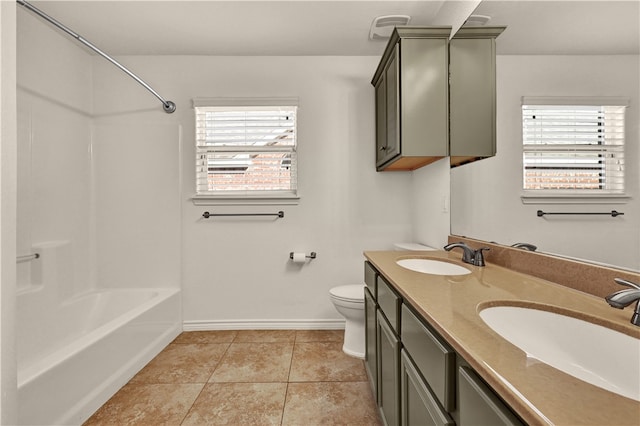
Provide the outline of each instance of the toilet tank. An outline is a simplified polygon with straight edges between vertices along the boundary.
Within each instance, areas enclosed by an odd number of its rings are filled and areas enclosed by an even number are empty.
[[[417,243],[394,243],[394,249],[397,251],[403,251],[407,250],[412,251],[431,251],[436,250],[438,249],[428,246]]]

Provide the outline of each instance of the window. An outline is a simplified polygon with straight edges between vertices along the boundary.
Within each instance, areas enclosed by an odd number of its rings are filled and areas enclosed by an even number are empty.
[[[287,199],[297,200],[297,184],[296,131],[297,99],[217,100],[194,100],[196,123],[196,194],[194,200],[277,200]]]
[[[535,193],[566,195],[581,195],[594,196],[615,194],[622,195],[624,191],[624,171],[625,113],[626,101],[618,99],[613,100],[571,99],[558,101],[554,99],[524,98],[522,109],[523,149],[523,189],[530,194]]]

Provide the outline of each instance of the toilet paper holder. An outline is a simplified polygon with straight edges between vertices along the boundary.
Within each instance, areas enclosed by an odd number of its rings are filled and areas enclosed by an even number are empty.
[[[315,259],[317,256],[316,252],[312,252],[308,255],[305,255],[305,258],[310,259]],[[292,260],[294,259],[294,252],[290,252],[290,253],[289,257],[291,261]]]

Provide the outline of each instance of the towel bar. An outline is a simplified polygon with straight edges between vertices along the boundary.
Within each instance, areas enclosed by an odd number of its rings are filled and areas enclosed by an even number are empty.
[[[547,215],[609,215],[613,217],[616,217],[620,215],[624,215],[624,213],[613,210],[610,212],[545,212],[541,210],[537,210],[537,216],[540,217]]]
[[[280,211],[276,213],[222,213],[216,214],[205,211],[202,215],[202,217],[207,218],[217,216],[219,217],[224,216],[276,216],[279,218],[284,218],[284,211]]]

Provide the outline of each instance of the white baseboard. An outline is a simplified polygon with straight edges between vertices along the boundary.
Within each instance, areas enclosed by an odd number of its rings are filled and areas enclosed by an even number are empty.
[[[329,319],[325,320],[207,320],[183,321],[183,331],[201,331],[224,330],[274,330],[278,329],[291,330],[316,330],[339,329],[344,329],[346,322],[342,319]]]

